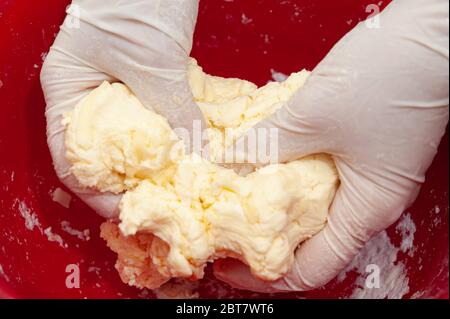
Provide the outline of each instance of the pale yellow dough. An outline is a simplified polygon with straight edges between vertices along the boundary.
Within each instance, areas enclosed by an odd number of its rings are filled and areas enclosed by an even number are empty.
[[[153,259],[158,271],[168,277],[186,277],[201,278],[207,262],[225,256],[237,257],[249,265],[253,274],[263,279],[274,280],[286,274],[292,264],[294,252],[299,243],[315,234],[325,225],[329,208],[338,184],[338,176],[332,160],[326,155],[312,156],[286,164],[268,166],[245,177],[194,155],[185,155],[183,147],[164,118],[146,109],[124,85],[105,82],[77,105],[74,111],[65,117],[67,157],[73,166],[71,170],[82,185],[117,193],[126,191],[120,204],[120,229],[124,235],[134,235],[139,232],[149,232],[166,242],[170,248],[167,260]],[[250,82],[209,76],[192,60],[189,66],[190,82],[194,96],[212,129],[210,136],[213,154],[217,154],[228,144],[262,119],[273,113],[303,85],[309,74],[306,70],[293,74],[284,83],[271,83],[260,89]]]

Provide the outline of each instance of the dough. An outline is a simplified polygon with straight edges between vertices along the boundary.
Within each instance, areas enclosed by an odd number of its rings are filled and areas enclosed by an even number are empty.
[[[266,167],[243,178],[232,170],[223,168],[205,161],[199,165],[199,160],[185,159],[178,165],[174,175],[161,185],[145,180],[135,189],[126,193],[121,202],[120,229],[124,235],[133,235],[141,231],[150,232],[167,243],[171,248],[165,264],[158,265],[169,277],[189,277],[202,278],[204,265],[215,258],[226,255],[235,256],[248,263],[255,275],[266,280],[274,280],[286,273],[292,263],[293,253],[298,244],[318,232],[324,226],[336,184],[335,173],[329,158],[322,154],[279,166],[276,170]]]
[[[118,83],[110,84],[105,82],[80,102],[71,113],[65,116],[64,122],[67,126],[65,135],[66,157],[72,164],[71,171],[77,178],[81,185],[96,188],[103,192],[109,191],[117,194],[137,186],[142,180],[154,178],[183,157],[183,147],[165,119],[158,115],[145,109],[139,101],[126,86]]]
[[[286,274],[293,262],[294,251],[301,242],[317,233],[325,225],[329,208],[338,185],[338,176],[332,160],[326,155],[311,156],[286,164],[271,165],[244,176],[205,160],[194,154],[188,155],[165,119],[145,108],[123,84],[105,82],[79,103],[71,114],[65,117],[67,157],[73,166],[71,170],[82,185],[116,193],[125,192],[120,204],[120,228],[122,235],[130,237],[152,234],[166,245],[165,257],[152,255],[151,250],[144,250],[161,276],[165,278],[177,277],[202,278],[205,265],[215,259],[227,256],[238,258],[249,265],[253,274],[265,280],[275,280]],[[189,76],[194,97],[211,127],[210,133],[212,160],[222,151],[223,147],[241,135],[256,123],[274,112],[302,86],[309,75],[307,71],[295,73],[282,83],[270,83],[259,89],[252,83],[237,79],[226,79],[206,75],[193,59],[189,65]]]
[[[258,122],[272,114],[297,91],[303,86],[310,73],[305,70],[292,74],[285,82],[271,82],[263,87],[258,89],[256,85],[250,82],[233,78],[228,79],[207,75],[197,64],[196,60],[191,59],[189,65],[189,80],[195,100],[205,116],[210,127],[209,136],[211,157],[214,162],[221,154],[225,147],[230,145]]]

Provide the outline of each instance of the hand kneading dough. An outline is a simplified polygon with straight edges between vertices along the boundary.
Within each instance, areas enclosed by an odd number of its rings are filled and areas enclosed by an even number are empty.
[[[183,147],[164,118],[146,109],[124,85],[104,83],[85,98],[65,119],[67,126],[66,137],[67,157],[72,164],[72,172],[82,185],[116,193],[126,191],[120,204],[120,228],[122,235],[130,237],[151,234],[167,245],[164,257],[152,255],[151,250],[141,250],[163,278],[177,277],[202,278],[206,263],[225,256],[237,257],[249,265],[254,275],[266,280],[275,280],[286,274],[293,261],[294,251],[299,244],[322,229],[338,184],[338,176],[332,160],[326,155],[310,156],[287,164],[271,165],[243,177],[233,171],[207,161],[196,155],[185,155]],[[305,71],[293,74],[284,83],[271,83],[259,89],[252,83],[237,79],[225,79],[208,75],[192,60],[189,66],[190,82],[195,99],[211,127],[210,138],[214,155],[218,154],[223,148],[259,121],[273,113],[303,85],[309,73]],[[135,279],[126,281],[139,287],[146,286]]]

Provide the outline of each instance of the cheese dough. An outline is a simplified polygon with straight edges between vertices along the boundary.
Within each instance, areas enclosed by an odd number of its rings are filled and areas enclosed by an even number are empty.
[[[184,154],[184,148],[164,118],[145,108],[126,86],[118,83],[110,84],[105,82],[81,101],[65,119],[67,157],[72,164],[71,171],[82,185],[116,193],[125,192],[120,204],[120,229],[123,235],[130,237],[148,233],[163,241],[169,248],[163,258],[148,253],[153,265],[164,278],[177,277],[202,278],[205,265],[215,259],[227,256],[238,258],[249,265],[253,275],[266,280],[276,280],[287,273],[293,261],[294,251],[299,244],[319,231],[325,225],[329,208],[338,184],[338,177],[332,159],[325,155],[310,156],[287,164],[270,165],[243,177],[231,170],[205,160],[194,154]],[[237,79],[227,79],[206,75],[194,60],[189,63],[189,78],[194,97],[205,116],[211,129],[209,134],[213,160],[229,144],[259,121],[273,113],[301,87],[309,75],[307,71],[292,74],[285,82],[268,84],[259,89],[252,83]]]

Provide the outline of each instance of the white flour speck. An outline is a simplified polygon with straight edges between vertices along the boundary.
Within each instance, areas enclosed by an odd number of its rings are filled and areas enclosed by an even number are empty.
[[[250,23],[254,20],[248,17],[243,13],[241,19],[241,23],[245,25]]]
[[[75,229],[70,226],[70,222],[66,221],[62,221],[61,224],[61,226],[62,230],[69,234],[78,238],[81,240],[85,241],[89,241],[90,239],[90,230],[88,229],[86,229],[82,231]]]
[[[425,291],[418,291],[416,292],[412,295],[411,295],[410,299],[421,299],[422,297],[425,293]]]
[[[101,268],[99,267],[94,266],[90,266],[88,269],[88,272],[92,272],[96,273],[96,274],[98,277],[101,271]]]
[[[61,247],[66,248],[69,246],[65,243],[64,242],[61,236],[52,232],[52,228],[50,227],[49,227],[44,230],[44,233],[47,237],[50,242],[57,242]]]
[[[35,213],[32,213],[31,211],[23,201],[19,201],[19,211],[22,217],[24,218],[25,222],[25,226],[28,230],[32,230],[36,227],[38,228],[41,233],[43,233],[43,231],[40,223]]]
[[[402,239],[400,250],[404,253],[408,253],[409,257],[413,257],[415,250],[413,244],[414,239],[414,235],[416,231],[416,227],[412,219],[411,220],[411,215],[408,213],[403,216],[401,220],[396,227],[397,232],[401,233]]]
[[[382,231],[371,239],[354,259],[337,277],[337,282],[342,282],[346,277],[349,272],[356,271],[358,275],[355,283],[356,287],[353,292],[349,297],[357,299],[367,298],[372,299],[399,299],[409,292],[409,279],[405,265],[397,260],[398,252],[401,251],[411,256],[415,253],[413,244],[416,227],[409,213],[404,215],[397,225],[396,229],[402,237],[400,247],[395,247],[388,236],[386,231]],[[368,288],[366,284],[367,273],[365,268],[369,265],[375,265],[379,267],[380,271],[380,288]]]
[[[357,286],[350,296],[351,299],[399,299],[409,292],[409,281],[404,264],[397,261],[397,256],[399,249],[394,247],[385,230],[371,239],[345,270],[344,272],[355,270],[359,275],[355,283]],[[366,265],[373,264],[378,266],[380,270],[380,288],[368,288],[365,283],[366,277]]]

